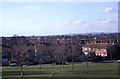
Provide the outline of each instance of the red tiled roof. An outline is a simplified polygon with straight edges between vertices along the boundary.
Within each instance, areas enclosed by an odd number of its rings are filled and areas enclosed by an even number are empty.
[[[86,47],[95,48],[101,49],[104,48],[104,49],[108,48],[114,44],[110,43],[95,43],[97,44],[93,43],[95,44],[87,44],[82,47]]]

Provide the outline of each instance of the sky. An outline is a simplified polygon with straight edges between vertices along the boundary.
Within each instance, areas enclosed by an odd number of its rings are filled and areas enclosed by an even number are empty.
[[[1,4],[1,13],[2,21],[1,29],[2,31],[1,36],[13,36],[14,34],[28,36],[37,35],[35,36],[54,35],[70,34],[77,33],[85,33],[104,32],[118,32],[118,3],[116,2],[5,2]]]

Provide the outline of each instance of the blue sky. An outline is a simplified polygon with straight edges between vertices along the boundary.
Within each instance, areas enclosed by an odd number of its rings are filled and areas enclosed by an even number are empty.
[[[118,21],[117,23],[118,17],[118,12],[117,14],[118,7],[118,3],[116,2],[80,2],[76,3],[70,2],[72,3],[66,2],[4,2],[6,3],[2,3],[2,28],[2,36],[12,36],[15,34],[28,36],[35,35],[59,35],[63,34],[80,33],[100,32],[117,32],[118,30]]]

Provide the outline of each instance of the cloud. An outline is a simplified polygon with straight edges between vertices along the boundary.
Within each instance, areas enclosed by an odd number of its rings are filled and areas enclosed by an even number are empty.
[[[94,19],[94,23],[101,25],[109,25],[110,26],[116,24],[114,25],[118,24],[118,17],[116,16],[112,16],[114,17],[105,17],[107,18],[103,17],[105,18],[101,17],[103,18],[99,18],[95,20]]]
[[[77,20],[72,22],[74,24],[78,24],[82,21],[81,20]]]
[[[111,30],[110,31],[114,30],[115,29],[117,29],[118,23],[118,18],[114,17],[111,18],[99,18],[92,20],[78,20],[80,19],[76,20],[72,21],[72,22],[67,25],[66,24],[67,29],[72,28],[72,30],[76,30],[81,29],[81,31],[87,31],[85,30],[90,31],[103,31],[101,30],[106,31],[104,30],[108,31],[110,30],[107,29],[113,29]]]
[[[118,10],[114,8],[108,7],[110,8],[107,8],[103,11],[107,14],[116,13]]]
[[[80,20],[76,20],[71,23],[74,25],[80,25],[87,26],[89,24],[88,21]]]

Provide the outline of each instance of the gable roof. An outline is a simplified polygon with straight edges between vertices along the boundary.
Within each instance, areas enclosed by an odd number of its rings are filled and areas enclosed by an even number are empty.
[[[95,43],[93,44],[87,44],[83,45],[83,47],[87,47],[94,48],[102,49],[106,49],[112,46],[114,44],[110,43]]]

